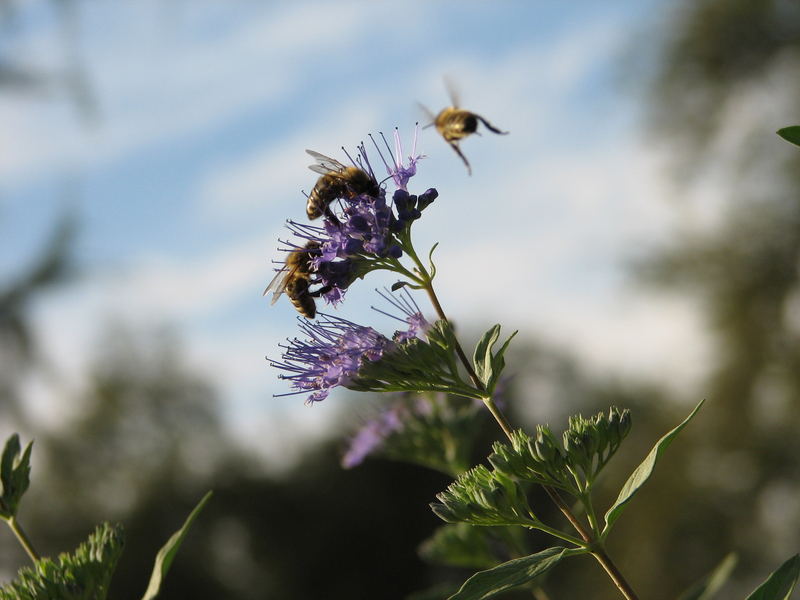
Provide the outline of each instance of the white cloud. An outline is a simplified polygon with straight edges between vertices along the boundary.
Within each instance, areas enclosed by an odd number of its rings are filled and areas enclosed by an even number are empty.
[[[200,130],[208,130],[232,117],[255,108],[274,107],[308,83],[297,66],[314,60],[319,38],[327,36],[330,53],[341,49],[369,15],[355,7],[337,9],[336,36],[329,36],[329,24],[325,18],[308,18],[316,13],[305,3],[286,8],[271,7],[251,14],[230,28],[220,28],[215,35],[208,35],[208,22],[185,35],[153,37],[157,15],[150,15],[147,7],[119,6],[87,9],[86,21],[100,18],[94,11],[105,13],[104,28],[86,38],[86,67],[102,114],[99,123],[89,134],[60,103],[41,102],[37,110],[30,110],[30,98],[22,102],[0,101],[0,148],[11,149],[0,156],[0,174],[8,181],[21,180],[56,169],[93,165],[117,159],[122,155]],[[57,55],[51,46],[52,36],[33,36],[18,52],[43,57]]]

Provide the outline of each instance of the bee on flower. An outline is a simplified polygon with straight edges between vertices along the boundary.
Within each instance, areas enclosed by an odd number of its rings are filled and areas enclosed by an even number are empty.
[[[341,301],[348,287],[371,271],[381,269],[405,272],[398,261],[410,248],[409,227],[439,195],[433,188],[418,196],[407,193],[407,183],[416,173],[416,165],[422,155],[417,153],[417,137],[416,130],[411,154],[405,162],[399,134],[395,129],[393,150],[382,133],[384,151],[371,136],[374,147],[387,171],[387,180],[391,179],[396,188],[388,201],[386,187],[377,181],[364,144],[359,146],[354,160],[346,153],[353,166],[346,166],[337,160],[314,151],[308,151],[317,161],[310,168],[321,175],[308,197],[307,216],[311,219],[322,217],[320,225],[289,220],[286,225],[296,239],[284,242],[281,251],[287,252],[287,259],[279,263],[277,274],[265,291],[274,291],[273,303],[284,293],[303,316],[313,318],[316,314],[315,297],[334,305]]]

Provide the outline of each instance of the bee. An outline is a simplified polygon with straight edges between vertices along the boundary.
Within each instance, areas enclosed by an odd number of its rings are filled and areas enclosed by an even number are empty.
[[[377,196],[379,191],[379,185],[372,174],[357,166],[346,166],[336,160],[309,149],[305,151],[316,160],[315,164],[308,166],[311,171],[321,174],[308,197],[306,208],[308,218],[312,220],[318,218],[324,214],[333,220],[338,222],[329,207],[331,203],[340,198],[351,198],[363,194]]]
[[[499,130],[481,116],[464,109],[458,108],[458,96],[452,84],[446,80],[445,82],[452,105],[443,109],[435,116],[428,108],[420,104],[421,109],[430,117],[431,123],[425,127],[435,126],[438,132],[462,160],[467,168],[469,176],[471,174],[471,167],[467,159],[461,151],[459,145],[460,140],[476,132],[479,122],[495,134],[505,135],[509,132]]]
[[[271,304],[275,304],[280,296],[285,293],[299,313],[307,318],[312,319],[316,316],[316,307],[315,298],[325,292],[320,290],[313,292],[308,291],[311,284],[311,261],[314,255],[320,252],[320,244],[315,241],[308,241],[304,248],[290,251],[287,256],[284,265],[266,287],[262,295],[273,292]]]

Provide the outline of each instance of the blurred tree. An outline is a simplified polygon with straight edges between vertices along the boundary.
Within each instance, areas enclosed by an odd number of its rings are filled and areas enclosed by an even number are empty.
[[[797,269],[800,256],[800,154],[773,133],[777,128],[797,122],[800,97],[800,3],[783,0],[694,0],[681,3],[663,29],[663,44],[656,48],[654,76],[648,80],[649,128],[675,158],[678,195],[699,198],[693,207],[682,201],[679,208],[691,217],[681,224],[672,241],[641,262],[639,272],[645,282],[698,298],[711,330],[716,351],[710,376],[698,394],[709,399],[702,422],[703,436],[695,436],[693,447],[679,450],[687,459],[669,494],[638,508],[651,519],[670,505],[669,527],[642,527],[630,559],[648,571],[650,581],[671,582],[697,578],[731,549],[741,552],[739,595],[800,547],[800,439],[796,434],[800,421],[800,288]],[[709,184],[704,193],[691,196],[692,184]],[[709,188],[721,192],[725,199],[715,204]],[[641,547],[653,547],[657,554],[649,559]]]
[[[69,250],[74,234],[74,223],[72,217],[64,216],[58,222],[43,249],[26,270],[0,287],[0,409],[19,424],[23,425],[24,413],[20,409],[19,387],[23,375],[31,363],[35,363],[40,357],[37,352],[35,336],[31,328],[29,311],[35,298],[69,279],[74,272],[74,268]]]
[[[80,50],[80,41],[78,3],[73,0],[51,0],[49,4],[60,27],[60,45],[59,64],[46,66],[33,66],[27,58],[15,55],[13,45],[9,44],[4,45],[0,54],[0,93],[65,98],[75,107],[78,116],[86,123],[93,123],[99,115],[99,107]],[[0,31],[13,32],[20,22],[20,12],[25,8],[20,0],[0,0]]]

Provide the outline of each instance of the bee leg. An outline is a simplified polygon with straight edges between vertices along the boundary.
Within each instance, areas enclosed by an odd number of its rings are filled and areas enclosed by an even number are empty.
[[[330,206],[325,206],[324,215],[340,229],[342,224],[330,208]]]
[[[455,142],[450,142],[451,146],[457,154],[462,160],[467,168],[469,177],[471,175],[471,167],[467,159],[460,150],[459,145]]]
[[[485,119],[479,115],[475,115],[483,124],[489,130],[496,134],[505,135],[510,132],[500,130],[492,125]]]
[[[315,298],[317,298],[330,291],[334,287],[330,285],[326,285],[312,292],[308,292],[308,296]]]

